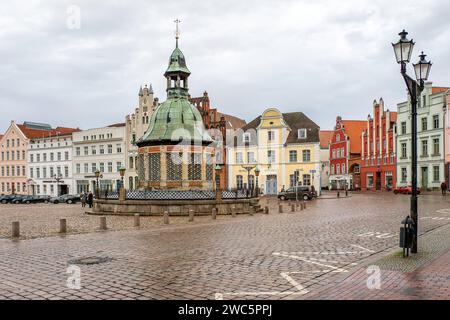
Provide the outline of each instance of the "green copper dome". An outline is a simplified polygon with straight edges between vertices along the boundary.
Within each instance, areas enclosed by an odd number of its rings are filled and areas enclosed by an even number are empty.
[[[159,106],[151,116],[149,127],[145,134],[137,143],[138,146],[170,144],[175,144],[182,141],[199,144],[208,144],[213,141],[205,129],[201,115],[197,108],[190,103],[185,97],[178,98],[169,98]]]
[[[206,131],[201,114],[197,108],[188,101],[189,96],[187,82],[190,72],[187,67],[184,55],[178,47],[178,42],[175,49],[171,54],[168,68],[164,75],[167,80],[167,100],[157,107],[151,117],[148,130],[136,144],[140,147],[150,145],[176,144],[182,141],[194,144],[210,144],[213,140]]]

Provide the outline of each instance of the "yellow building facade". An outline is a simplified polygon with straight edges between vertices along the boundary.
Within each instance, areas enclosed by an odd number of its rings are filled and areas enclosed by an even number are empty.
[[[264,111],[262,115],[253,120],[240,130],[233,132],[233,139],[227,137],[228,145],[228,174],[229,188],[252,189],[256,186],[255,168],[259,169],[258,185],[262,194],[275,194],[294,185],[313,185],[318,193],[320,192],[320,145],[319,126],[301,112],[281,113],[277,108],[269,108]]]

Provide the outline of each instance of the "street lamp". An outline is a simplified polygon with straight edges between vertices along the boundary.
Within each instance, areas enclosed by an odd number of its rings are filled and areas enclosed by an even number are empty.
[[[122,186],[120,187],[124,188],[124,177],[126,170],[127,169],[123,166],[122,165],[119,169],[119,174],[120,172]]]
[[[259,167],[256,167],[254,173],[255,171],[256,183],[256,197],[259,197],[259,182],[258,178],[260,173],[260,171]]]
[[[218,164],[216,164],[215,168],[214,166],[215,173],[216,187],[216,191],[219,191],[220,189],[220,178],[221,166]]]
[[[60,174],[56,174],[52,177],[56,180],[57,184],[57,197],[59,197],[59,183],[62,179],[62,175]]]
[[[257,166],[255,165],[241,165],[241,167],[245,169],[247,172],[247,187],[249,191],[250,189],[250,174],[251,170],[252,170]],[[248,192],[247,193],[248,195]]]
[[[424,88],[424,83],[428,78],[432,64],[424,58],[427,56],[421,52],[419,63],[413,64],[416,76],[416,81],[406,74],[406,64],[410,62],[411,57],[414,46],[413,40],[408,40],[406,36],[408,33],[404,30],[399,33],[400,38],[398,42],[392,44],[397,61],[401,66],[401,72],[407,87],[411,100],[411,104],[412,108],[411,113],[411,125],[412,129],[411,136],[411,143],[412,155],[411,159],[412,183],[412,191],[410,209],[410,215],[414,224],[414,231],[413,242],[411,252],[417,254],[418,230],[417,194],[417,103],[418,97]]]
[[[99,179],[101,176],[101,172],[98,170],[97,169],[94,173],[96,178],[96,193],[98,199],[99,196]]]

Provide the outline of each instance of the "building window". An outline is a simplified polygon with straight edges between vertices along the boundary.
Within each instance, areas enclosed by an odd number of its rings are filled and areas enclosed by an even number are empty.
[[[336,156],[338,158],[340,158],[340,149],[337,149]]]
[[[336,142],[340,142],[340,134],[337,134],[335,140],[336,138]]]
[[[81,154],[80,147],[76,147],[76,156],[80,156]]]
[[[112,173],[113,171],[113,163],[112,162],[108,162],[108,173]]]
[[[256,162],[254,154],[254,152],[249,152],[247,153],[248,163],[254,163]]]
[[[99,171],[101,172],[105,172],[105,167],[103,162],[102,161],[99,165]]]
[[[342,174],[346,174],[345,168],[346,168],[345,164],[342,164],[341,168]]]
[[[67,179],[69,176],[69,170],[68,166],[65,166],[64,169],[64,174]]]
[[[97,169],[96,168],[96,163],[92,163],[91,166],[92,173],[95,173]]]
[[[340,164],[337,164],[336,167],[336,174],[340,175],[339,174],[341,173],[340,168]]]
[[[236,186],[238,190],[242,189],[243,187],[243,176],[241,175],[237,175],[236,178]]]
[[[113,147],[110,143],[107,147],[108,149],[108,154],[112,154],[113,152]]]
[[[88,173],[89,171],[89,167],[88,163],[85,163],[84,166],[84,173]],[[51,168],[50,168],[51,170],[53,169]]]
[[[435,182],[439,182],[440,180],[440,167],[438,166],[433,166],[433,181]]]
[[[92,155],[96,155],[96,146],[91,146],[91,153]]]
[[[182,154],[168,153],[166,154],[167,164],[167,179],[171,181],[180,181],[182,178]]]
[[[191,180],[201,180],[201,154],[199,153],[191,153],[189,158],[188,171],[188,179]]]
[[[406,143],[401,143],[401,154],[402,158],[406,158],[407,156],[407,147]]]
[[[241,164],[243,163],[243,159],[242,154],[241,152],[237,152],[236,155],[236,162],[237,164]]]
[[[425,117],[421,118],[421,121],[422,131],[426,131],[427,129],[427,119],[428,118]]]
[[[428,140],[423,140],[421,141],[422,145],[422,154],[420,154],[424,157],[428,156]]]
[[[306,139],[307,137],[307,130],[303,128],[302,129],[298,129],[298,139]]]
[[[311,160],[311,154],[310,150],[303,150],[302,153],[303,162],[310,162]]]
[[[433,154],[434,156],[438,156],[440,154],[439,139],[440,138],[434,138],[433,141]]]
[[[99,152],[100,154],[104,154],[105,153],[104,146],[105,145],[100,145],[99,148]]]
[[[289,153],[289,162],[297,162],[297,151],[293,150],[290,150]]]
[[[160,168],[161,164],[160,155],[159,153],[153,153],[149,155],[149,180],[152,181],[159,181],[160,179]]]
[[[336,149],[333,149],[332,152],[332,159],[335,159],[336,157]]]
[[[121,144],[117,144],[116,147],[117,154],[118,153],[122,153],[122,148]]]
[[[267,151],[268,159],[268,163],[275,163],[276,160],[275,155],[275,151],[273,150],[269,150]]]
[[[84,149],[84,155],[87,156],[88,154],[88,146],[85,146]]]
[[[268,131],[268,141],[274,141],[275,139],[275,132],[273,131]]]
[[[401,168],[401,182],[406,182],[407,178],[407,168]]]
[[[243,138],[243,142],[245,143],[249,143],[251,140],[251,134],[249,133],[244,133]]]
[[[367,188],[372,188],[373,186],[373,173],[367,173]]]
[[[401,122],[401,134],[406,134],[406,122]]]
[[[81,166],[78,162],[76,165],[76,172],[77,174],[81,173]]]
[[[309,174],[303,174],[303,186],[307,186],[311,185],[311,175]]]
[[[438,129],[439,127],[439,115],[433,115],[433,129]]]
[[[334,175],[335,173],[335,166],[333,165],[331,165],[331,175]]]

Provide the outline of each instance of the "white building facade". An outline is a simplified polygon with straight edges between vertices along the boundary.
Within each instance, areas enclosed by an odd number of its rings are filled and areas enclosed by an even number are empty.
[[[440,188],[440,184],[445,180],[444,167],[444,121],[445,89],[438,87],[433,87],[431,82],[427,82],[423,91],[418,99],[417,116],[417,156],[418,161],[417,170],[418,187],[424,190],[435,190]],[[396,127],[397,173],[397,186],[411,186],[411,104],[409,94],[408,101],[404,102],[398,104],[398,111]]]
[[[42,195],[57,196],[67,194],[76,194],[75,183],[73,177],[72,158],[72,133],[62,135],[58,135],[31,139],[29,143],[27,152],[28,156],[27,162],[28,170],[28,176],[29,194],[36,195]]]
[[[99,188],[106,189],[114,191],[120,188],[121,184],[120,168],[125,165],[125,124],[122,123],[100,128],[91,129],[73,133],[73,174],[77,193],[95,191],[96,187],[96,180],[95,172],[98,170],[101,174],[99,181]]]
[[[152,86],[148,87],[146,84],[144,88],[141,87],[139,91],[138,107],[135,108],[135,112],[126,116],[125,126],[126,124],[125,135],[125,163],[126,171],[124,181],[126,189],[135,189],[139,185],[136,167],[138,156],[138,149],[135,142],[141,138],[147,130],[149,125],[149,119],[158,105],[158,98],[154,98]]]

